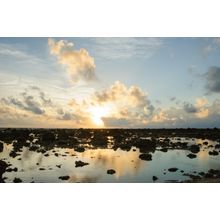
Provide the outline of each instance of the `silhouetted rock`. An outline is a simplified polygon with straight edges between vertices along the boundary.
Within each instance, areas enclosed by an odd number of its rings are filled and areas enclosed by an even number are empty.
[[[214,151],[209,151],[209,155],[211,155],[215,156],[219,154],[217,151],[213,150]]]
[[[89,165],[89,163],[87,163],[80,161],[75,161],[75,167],[82,167],[86,165]]]
[[[61,165],[56,165],[56,167],[61,168]]]
[[[67,180],[71,177],[67,175],[68,176],[60,176],[59,179],[63,180]]]
[[[139,157],[141,160],[151,161],[152,159],[152,155],[150,154],[140,154]]]
[[[107,174],[111,174],[111,175],[116,173],[116,171],[112,169],[108,169],[110,170],[107,170]]]
[[[0,183],[4,183],[4,179],[2,178],[3,172],[4,174],[6,170],[9,165],[5,162],[1,160],[0,161]]]
[[[19,178],[14,178],[13,182],[16,183],[21,183],[23,181]]]
[[[215,147],[216,149],[220,149],[220,144],[216,144]]]
[[[16,167],[14,168],[8,168],[7,167],[6,172],[17,172],[18,170],[18,168]]]
[[[14,151],[12,150],[9,155],[10,157],[14,158],[19,155],[20,154],[18,154]]]
[[[199,172],[199,175],[204,176],[205,174],[205,172]]]
[[[193,145],[189,147],[191,148],[189,150],[193,153],[198,153],[200,151],[200,147],[197,145]]]
[[[177,168],[169,168],[168,171],[171,172],[175,172],[179,169]]]
[[[169,151],[168,150],[167,148],[163,148],[161,149],[160,150],[160,151],[165,152]]]
[[[4,151],[3,150],[3,144],[4,143],[0,142],[0,152]]]
[[[85,150],[85,148],[83,147],[78,147],[74,148],[75,151],[80,152],[84,152]]]
[[[153,176],[152,179],[154,181],[156,181],[158,178],[159,177]]]
[[[188,158],[193,159],[197,157],[195,154],[188,154],[187,157],[190,157]]]
[[[42,136],[42,142],[45,143],[53,143],[55,140],[55,136],[53,132],[51,131],[47,131],[43,133]]]

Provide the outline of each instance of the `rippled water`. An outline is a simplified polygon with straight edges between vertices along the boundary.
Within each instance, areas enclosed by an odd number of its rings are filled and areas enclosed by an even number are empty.
[[[23,147],[21,152],[18,152],[18,156],[14,158],[10,157],[9,154],[13,147],[4,143],[4,149],[2,153],[0,153],[0,159],[12,164],[11,168],[17,167],[18,171],[6,172],[2,175],[5,177],[5,182],[13,182],[15,177],[19,178],[24,182],[94,182],[153,182],[152,177],[155,176],[158,178],[155,182],[178,182],[190,179],[190,177],[184,174],[197,174],[202,171],[206,172],[210,169],[220,169],[220,155],[215,156],[209,155],[208,152],[213,150],[213,147],[208,147],[209,144],[215,146],[216,142],[208,140],[181,138],[172,138],[171,142],[188,142],[188,144],[201,144],[200,151],[194,159],[187,158],[187,156],[191,151],[179,149],[170,149],[166,152],[162,152],[159,148],[152,154],[152,161],[146,161],[139,159],[140,152],[138,148],[133,147],[128,151],[122,150],[119,148],[116,150],[110,148],[104,149],[95,149],[87,148],[84,152],[80,153],[70,148],[61,148],[55,147],[44,154],[31,151],[26,147]],[[90,164],[81,167],[75,167],[75,161],[82,161]],[[178,168],[177,172],[169,172],[168,169],[172,167]],[[115,169],[115,174],[111,175],[106,172],[110,169]],[[62,180],[58,178],[61,176],[69,176],[69,180]],[[208,142],[208,145],[203,145],[204,140]],[[48,154],[50,156],[44,156]]]

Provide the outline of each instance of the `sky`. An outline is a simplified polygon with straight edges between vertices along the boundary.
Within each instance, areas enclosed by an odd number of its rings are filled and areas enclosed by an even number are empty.
[[[220,38],[58,38],[52,37],[50,38],[0,38],[0,127],[34,127],[57,128],[111,128],[115,127],[124,128],[186,128],[190,127],[201,128],[207,128],[220,127]]]

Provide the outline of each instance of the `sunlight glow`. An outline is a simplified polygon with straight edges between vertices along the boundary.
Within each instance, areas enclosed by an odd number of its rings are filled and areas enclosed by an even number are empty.
[[[92,106],[89,110],[89,111],[91,114],[91,118],[94,123],[96,126],[100,126],[100,127],[104,126],[104,121],[103,123],[102,117],[108,116],[110,112],[110,107],[106,105],[107,106]]]

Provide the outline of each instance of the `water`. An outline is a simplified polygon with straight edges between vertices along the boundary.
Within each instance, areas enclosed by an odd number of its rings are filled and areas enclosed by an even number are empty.
[[[9,154],[13,148],[13,145],[4,143],[4,147],[3,152],[0,153],[0,159],[11,164],[10,168],[18,167],[18,171],[6,172],[2,175],[6,182],[13,182],[14,178],[19,178],[24,182],[47,182],[51,183],[60,182],[153,182],[152,177],[155,176],[158,178],[155,182],[179,182],[189,180],[190,178],[187,174],[194,174],[198,175],[199,172],[206,172],[210,169],[220,169],[220,155],[214,156],[207,153],[215,148],[207,146],[211,145],[215,146],[218,142],[193,138],[181,138],[175,137],[170,139],[173,143],[178,142],[187,142],[188,145],[195,144],[200,144],[201,146],[196,158],[191,159],[186,156],[191,153],[189,150],[177,149],[170,149],[166,152],[161,152],[159,146],[152,155],[152,161],[146,161],[139,159],[140,152],[138,148],[133,147],[128,151],[118,148],[117,150],[111,149],[111,145],[104,149],[92,149],[89,145],[86,147],[84,152],[77,152],[72,148],[61,148],[55,147],[43,154],[34,151],[30,151],[27,147],[23,147],[19,155],[14,158],[10,157]],[[81,167],[75,167],[75,161],[82,161],[90,164]],[[112,175],[107,174],[107,170],[113,169],[117,172]],[[168,169],[172,167],[178,168],[177,172],[169,172]],[[69,180],[62,180],[58,178],[61,176],[69,176]],[[203,145],[204,141],[208,141],[208,145]],[[48,154],[50,156],[44,156]]]

